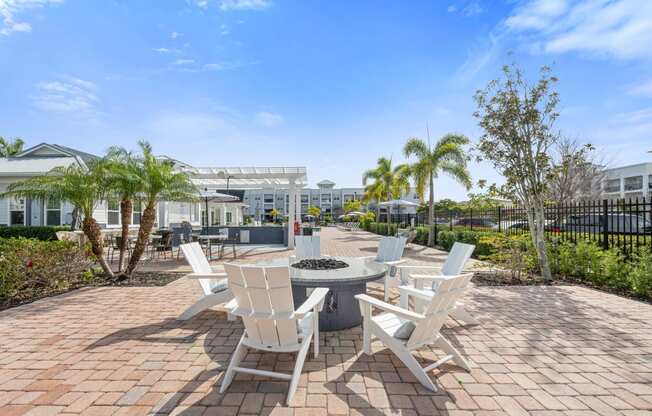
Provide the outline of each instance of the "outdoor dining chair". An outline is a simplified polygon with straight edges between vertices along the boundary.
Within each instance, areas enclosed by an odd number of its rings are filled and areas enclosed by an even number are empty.
[[[231,314],[241,317],[245,328],[244,332],[232,356],[220,388],[220,393],[224,393],[228,388],[236,373],[244,373],[260,376],[276,378],[290,381],[286,402],[289,404],[296,390],[307,353],[312,339],[314,356],[317,357],[319,350],[319,322],[318,315],[322,308],[329,288],[315,288],[309,297],[299,308],[295,309],[293,300],[289,268],[285,266],[277,267],[265,267],[225,264],[229,287],[235,298],[227,306]],[[283,353],[297,352],[292,374],[283,373],[241,366],[242,361],[247,353],[247,348],[268,352]]]
[[[428,303],[423,313],[418,313],[405,308],[395,306],[364,294],[356,295],[363,318],[363,351],[368,355],[372,354],[371,343],[372,337],[376,337],[396,355],[414,375],[424,387],[432,391],[436,391],[436,387],[427,373],[450,360],[466,370],[470,371],[469,363],[461,354],[440,332],[442,326],[447,319],[457,300],[462,294],[473,274],[465,274],[456,276],[449,276],[439,284],[437,293],[428,299]],[[414,350],[429,345],[434,345],[443,350],[446,355],[434,363],[423,368],[412,354]],[[398,288],[407,295],[420,297],[418,290],[407,287]],[[372,307],[381,309],[383,313],[372,316]]]
[[[461,274],[464,268],[468,262],[476,246],[463,243],[455,242],[448,255],[442,267],[417,265],[404,265],[398,266],[401,278],[401,282],[408,284],[412,282],[414,289],[419,290],[422,296],[415,299],[415,309],[418,313],[424,306],[424,302],[420,299],[433,297],[438,292],[440,284],[449,276],[455,276]],[[469,314],[462,302],[457,301],[451,313],[451,317],[468,325],[476,325],[480,323]],[[402,296],[400,301],[403,308],[408,308],[408,298]],[[467,286],[462,289],[466,290]]]

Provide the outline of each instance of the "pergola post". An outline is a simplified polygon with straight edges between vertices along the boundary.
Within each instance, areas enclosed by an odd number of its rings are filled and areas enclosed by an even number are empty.
[[[294,249],[294,235],[295,209],[296,196],[295,179],[289,180],[288,195],[289,202],[288,213],[288,249]]]

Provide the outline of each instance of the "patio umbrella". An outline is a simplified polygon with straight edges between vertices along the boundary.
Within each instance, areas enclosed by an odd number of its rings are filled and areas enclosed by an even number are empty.
[[[379,203],[378,205],[382,207],[388,207],[388,215],[389,221],[391,224],[391,209],[396,207],[399,214],[401,207],[418,207],[419,204],[406,200],[396,199],[397,200],[392,200]],[[398,234],[398,227],[397,232]]]
[[[210,190],[205,188],[199,195],[204,200],[205,204],[206,219],[205,226],[203,227],[206,234],[209,224],[209,214],[208,205],[209,201],[216,202],[232,202],[239,201],[239,197],[231,195],[217,192],[217,190]]]

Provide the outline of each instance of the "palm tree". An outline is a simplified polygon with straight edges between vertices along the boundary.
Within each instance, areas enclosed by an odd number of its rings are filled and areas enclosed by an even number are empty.
[[[431,148],[429,143],[415,137],[409,138],[404,147],[404,154],[407,158],[414,156],[418,159],[410,167],[410,173],[415,179],[417,194],[422,198],[427,184],[429,188],[429,198],[428,215],[430,227],[428,238],[428,245],[432,246],[434,242],[434,236],[432,227],[434,223],[434,181],[440,172],[444,172],[466,187],[467,191],[471,186],[470,174],[467,168],[467,157],[463,147],[469,143],[469,139],[465,135],[453,134],[448,134],[443,137]]]
[[[87,163],[87,169],[76,165],[54,168],[46,174],[10,184],[6,192],[0,196],[14,196],[37,199],[45,201],[51,200],[60,201],[65,200],[70,202],[83,215],[82,230],[90,242],[92,251],[104,271],[108,276],[113,277],[113,273],[103,255],[103,244],[100,226],[93,217],[93,211],[98,203],[106,199],[107,193],[106,171],[100,161],[92,161]]]
[[[141,182],[138,174],[138,162],[132,152],[120,147],[114,146],[109,148],[105,157],[104,165],[107,170],[107,176],[110,188],[114,197],[118,197],[120,201],[121,223],[121,237],[120,252],[118,264],[118,274],[122,271],[125,253],[128,247],[129,229],[132,221],[134,200],[136,202],[141,192]]]
[[[156,218],[156,205],[159,200],[174,201],[195,201],[198,190],[186,173],[175,171],[172,161],[159,159],[153,154],[151,146],[148,142],[140,141],[139,145],[142,153],[134,167],[134,174],[137,178],[145,207],[142,214],[137,240],[128,265],[125,271],[125,275],[130,276],[135,269],[144,251]]]
[[[374,200],[377,205],[377,219],[381,211],[378,203],[400,197],[404,193],[409,192],[410,188],[409,178],[410,176],[410,167],[404,164],[399,165],[393,168],[391,158],[379,157],[376,168],[365,171],[363,175],[363,184],[365,187],[363,199],[368,202]],[[388,210],[387,222],[390,222],[389,208]],[[368,184],[370,178],[374,181]]]
[[[21,138],[14,138],[13,142],[4,138],[0,136],[0,157],[8,157],[16,155],[22,152],[23,148],[24,142]]]

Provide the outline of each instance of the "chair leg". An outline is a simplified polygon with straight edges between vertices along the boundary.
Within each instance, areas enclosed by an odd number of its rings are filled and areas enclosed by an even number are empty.
[[[372,355],[371,346],[371,305],[365,302],[360,302],[361,314],[363,318],[362,328],[363,326],[363,352],[367,355]]]
[[[460,367],[470,372],[470,366],[468,362],[460,353],[447,339],[440,335],[435,342],[436,345],[446,353],[452,356],[452,360]]]
[[[319,341],[320,343],[319,334],[319,316],[318,311],[314,310],[313,313],[313,349],[314,357],[317,358],[319,353]]]
[[[406,366],[413,374],[424,387],[432,391],[438,391],[435,385],[419,363],[414,357],[407,349],[402,346],[395,346],[393,347],[386,343],[394,353]]]
[[[182,320],[187,320],[191,318],[201,312],[213,306],[219,305],[225,302],[225,300],[218,298],[213,295],[207,295],[200,299],[195,303],[185,310],[177,319]]]
[[[390,276],[388,275],[387,274],[384,278],[384,301],[387,302],[389,298],[390,282]]]
[[[220,393],[224,393],[231,383],[234,377],[235,373],[234,368],[239,366],[240,362],[243,360],[246,355],[247,348],[242,342],[244,338],[244,334],[231,358],[230,362],[220,387]]]
[[[292,375],[292,377],[287,395],[286,404],[289,405],[292,399],[298,385],[302,370],[303,366],[310,344],[310,336],[303,339],[303,344],[298,352],[294,369]]]

